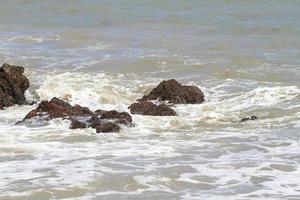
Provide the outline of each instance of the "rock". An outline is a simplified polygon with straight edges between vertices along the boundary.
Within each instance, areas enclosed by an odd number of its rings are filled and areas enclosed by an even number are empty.
[[[151,94],[145,95],[142,99],[136,100],[139,101],[129,106],[130,112],[133,114],[147,115],[158,116],[175,116],[176,112],[170,107],[168,105],[161,102],[157,105],[150,100],[167,101],[170,103],[177,104],[191,104],[202,103],[204,100],[204,96],[202,91],[198,87],[194,86],[184,86],[179,83],[174,79],[163,81],[149,93]]]
[[[30,119],[36,117],[40,117],[45,116],[46,118],[44,119],[50,120],[54,118],[64,118],[74,116],[90,116],[94,114],[94,113],[87,108],[79,105],[72,106],[68,103],[55,97],[53,98],[52,98],[50,102],[48,101],[43,101],[39,104],[37,108],[31,111],[25,116],[24,120],[26,119]]]
[[[89,116],[94,114],[89,108],[80,106],[81,105],[75,105],[74,107],[73,105],[72,112],[73,116]]]
[[[102,133],[113,132],[120,132],[121,129],[119,125],[116,123],[104,120],[101,120],[98,116],[94,116],[88,121],[92,124],[90,126],[95,129],[97,133],[104,132]]]
[[[100,119],[106,119],[115,120],[116,124],[117,123],[128,125],[131,125],[132,123],[132,117],[128,114],[130,113],[124,112],[117,112],[116,110],[112,110],[110,111],[106,111],[102,112],[101,117],[100,115]]]
[[[0,69],[0,109],[2,109],[6,107],[12,106],[16,104],[21,105],[26,104],[25,92],[29,87],[29,80],[23,75],[24,71],[24,68],[20,66],[15,66],[7,64],[3,64],[1,68]]]
[[[129,106],[130,112],[133,114],[145,115],[160,116],[175,116],[176,114],[176,112],[171,108],[164,104],[158,105],[148,101],[140,101],[142,102],[133,103],[133,104]]]
[[[111,122],[102,122],[101,124],[93,128],[97,129],[96,130],[96,133],[102,133],[115,132],[117,132],[115,133],[120,132],[121,128],[118,124]]]
[[[252,116],[250,117],[246,117],[241,119],[240,122],[245,122],[251,120],[256,120],[257,118],[257,116]]]
[[[107,111],[99,109],[94,112],[96,116],[97,114],[98,116],[104,113],[105,112]]]
[[[71,121],[70,129],[82,129],[87,127],[88,126],[84,123],[76,119],[72,118],[70,119]]]
[[[72,120],[71,121],[70,129],[74,129],[85,128],[90,127],[95,128],[97,133],[104,132],[118,132],[122,129],[118,124],[132,125],[132,117],[128,113],[124,112],[118,112],[114,110],[108,111],[103,110],[99,110],[92,112],[89,108],[78,105],[73,106],[68,103],[55,97],[49,101],[43,101],[39,104],[37,108],[31,111],[27,114],[23,120],[23,122],[27,120],[32,118],[39,117],[43,120],[50,120],[56,118],[60,118]],[[90,118],[88,120],[84,121],[79,121],[76,117]]]
[[[161,101],[169,101],[169,103],[180,104],[196,104],[204,102],[204,95],[203,93],[198,87],[194,86],[186,86],[182,85],[175,80],[176,79],[170,79],[172,80],[163,81],[156,87],[149,93],[151,94],[146,95],[141,99],[139,101],[157,100],[157,99]]]

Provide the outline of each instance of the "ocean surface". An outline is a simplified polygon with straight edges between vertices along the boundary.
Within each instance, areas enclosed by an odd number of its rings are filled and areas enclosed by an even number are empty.
[[[123,129],[121,133],[96,134],[94,129],[69,130],[69,121],[54,120],[46,124],[13,125],[36,106],[15,106],[0,111],[0,200],[43,200],[54,199],[77,200],[202,200],[247,200],[258,199],[271,200],[275,199],[300,200],[300,1],[296,0],[181,0],[0,0],[0,62],[26,66],[26,75],[32,84],[26,95],[28,99],[39,101],[59,97],[73,104],[80,104],[95,110],[100,108],[128,111],[127,107],[137,99],[146,94],[162,80],[175,78],[181,83],[199,86],[205,92],[206,102],[198,105],[178,105],[174,107],[179,116],[171,117],[158,117],[134,115],[134,127]],[[256,115],[258,120],[239,123],[240,118]]]

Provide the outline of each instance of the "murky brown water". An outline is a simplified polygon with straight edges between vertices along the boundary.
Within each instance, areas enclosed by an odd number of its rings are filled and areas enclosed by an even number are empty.
[[[38,101],[58,97],[63,98],[73,104],[77,103],[95,110],[99,108],[125,110],[133,101],[149,91],[163,79],[175,78],[184,83],[197,85],[204,91],[207,101],[200,105],[180,105],[175,107],[178,117],[166,117],[133,116],[135,127],[124,128],[121,134],[95,134],[95,129],[68,130],[69,122],[58,120],[43,124],[13,125],[17,121],[22,119],[34,106],[17,106],[0,111],[0,200],[49,199],[87,200],[94,199],[182,199],[187,200],[214,199],[300,199],[300,134],[300,13],[300,4],[297,0],[277,1],[240,1],[236,0],[188,1],[102,1],[90,0],[58,1],[12,0],[0,2],[0,61],[26,66],[31,83],[27,98]],[[257,114],[259,120],[239,123],[240,118]]]

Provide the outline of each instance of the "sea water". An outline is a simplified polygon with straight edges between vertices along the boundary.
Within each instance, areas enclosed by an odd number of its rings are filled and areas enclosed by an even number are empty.
[[[59,97],[72,104],[87,106],[92,109],[114,109],[128,112],[128,106],[136,100],[146,94],[162,80],[176,78],[179,82],[200,87],[205,95],[205,103],[197,105],[178,105],[174,107],[178,115],[170,117],[160,117],[133,115],[134,127],[123,127],[122,133],[96,134],[94,129],[69,130],[70,121],[54,120],[46,124],[13,125],[37,106],[15,106],[0,111],[0,200],[24,200],[65,199],[69,200],[136,199],[150,200],[165,199],[197,200],[201,199],[216,200],[281,199],[300,200],[300,0],[264,0],[260,1],[246,0],[212,0],[208,1],[194,0],[183,1],[175,0],[26,0],[0,0],[0,62],[24,66],[31,85],[26,94],[27,99],[36,101],[49,100],[53,97]],[[240,118],[256,115],[258,120],[239,123]]]

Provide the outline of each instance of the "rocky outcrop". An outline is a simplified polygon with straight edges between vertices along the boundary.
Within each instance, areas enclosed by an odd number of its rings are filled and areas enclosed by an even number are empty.
[[[136,102],[129,106],[130,112],[133,114],[145,115],[160,116],[175,116],[176,114],[176,113],[173,109],[166,105],[165,104],[157,105],[151,102],[147,101],[142,101],[140,102]]]
[[[23,120],[23,122],[30,119],[34,118],[38,118],[44,120],[49,120],[57,118],[69,119],[71,122],[70,128],[73,129],[85,128],[90,127],[95,128],[97,133],[102,132],[118,132],[122,129],[118,124],[131,125],[132,123],[132,117],[128,113],[124,112],[118,112],[114,110],[108,111],[103,110],[99,110],[92,112],[89,108],[78,105],[73,106],[66,102],[57,98],[54,98],[49,101],[43,101],[39,104],[37,108],[31,111],[27,114]]]
[[[36,117],[44,117],[46,121],[47,120],[50,120],[56,118],[65,118],[75,116],[92,116],[94,113],[87,108],[86,107],[82,107],[79,105],[72,106],[68,103],[64,101],[54,97],[51,101],[43,101],[39,104],[37,108],[31,111],[26,115],[24,119],[30,119]]]
[[[193,104],[202,103],[204,100],[204,95],[202,91],[198,87],[194,86],[188,86],[182,85],[174,79],[170,79],[172,80],[167,80],[160,82],[158,86],[153,89],[149,94],[144,96],[135,103],[129,106],[130,112],[133,114],[147,115],[158,116],[173,116],[177,114],[169,105],[165,104],[165,100],[172,104]],[[158,105],[150,101],[154,100],[158,101]]]
[[[182,85],[175,80],[176,79],[172,79],[170,80],[162,81],[161,83],[150,92],[150,94],[146,95],[141,99],[138,101],[146,101],[153,100],[168,101],[169,103],[180,104],[198,104],[204,102],[204,95],[203,93],[198,87],[194,86],[188,86]]]
[[[7,64],[3,64],[1,68],[0,69],[0,109],[2,109],[6,107],[12,106],[16,104],[21,105],[26,104],[26,99],[24,95],[26,90],[29,88],[29,80],[23,75],[24,71],[24,68],[20,66],[15,66]]]

